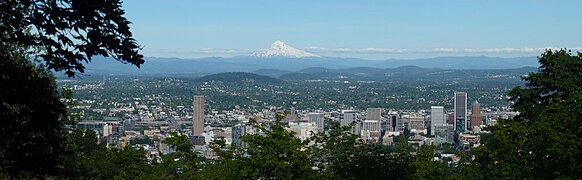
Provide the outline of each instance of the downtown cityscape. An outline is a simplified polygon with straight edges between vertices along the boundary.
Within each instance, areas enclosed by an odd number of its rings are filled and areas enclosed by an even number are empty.
[[[362,92],[355,93],[355,97],[344,97],[342,92],[320,92],[320,97],[326,93],[331,99],[317,99],[300,96],[297,100],[287,96],[298,96],[299,92],[281,90],[276,95],[284,100],[269,102],[269,98],[249,97],[247,93],[258,94],[262,96],[269,95],[263,89],[278,86],[256,79],[243,79],[254,81],[245,85],[236,83],[240,90],[229,88],[221,89],[220,86],[228,86],[228,82],[213,80],[202,82],[182,78],[148,77],[117,76],[113,78],[73,80],[63,79],[59,84],[74,91],[79,103],[70,108],[84,117],[75,127],[94,131],[99,134],[101,142],[117,148],[136,145],[146,149],[152,160],[161,160],[160,156],[172,151],[163,141],[172,132],[187,135],[194,146],[203,154],[213,156],[208,146],[214,139],[223,138],[227,145],[243,147],[240,137],[248,133],[257,133],[249,123],[250,118],[260,122],[271,123],[276,120],[276,113],[286,114],[283,121],[299,140],[307,140],[315,133],[328,131],[331,122],[340,122],[341,126],[353,125],[352,133],[360,136],[368,144],[381,143],[385,145],[393,145],[401,134],[411,146],[419,147],[426,144],[447,144],[460,150],[468,151],[479,145],[480,134],[487,133],[483,128],[494,125],[501,119],[510,119],[518,113],[511,110],[502,92],[479,98],[493,103],[488,106],[482,106],[477,100],[469,101],[470,97],[467,92],[456,92],[449,90],[430,94],[442,99],[434,99],[430,97],[410,97],[385,100],[384,106],[372,107],[378,103],[367,103],[343,104],[347,98],[359,101]],[[476,93],[491,92],[495,91],[486,87],[481,90],[471,90]],[[327,102],[334,105],[319,106],[318,102]],[[149,87],[151,85],[165,86],[165,88]],[[361,85],[356,82],[346,88]],[[364,91],[369,89],[360,88],[353,91]],[[396,96],[400,92],[387,92]],[[398,101],[407,101],[407,104],[399,104]],[[376,82],[365,82],[361,84],[372,84]],[[230,102],[239,102],[239,104],[230,104]],[[191,95],[197,92],[202,95]],[[175,86],[183,86],[179,90]],[[319,94],[313,92],[306,95]],[[322,82],[313,82],[314,85]]]
[[[271,1],[259,0],[237,1],[180,1],[118,0],[81,1],[65,0],[1,0],[0,5],[0,170],[0,179],[447,179],[582,179],[582,173],[582,39],[582,14],[578,10],[582,2],[573,0],[543,1],[466,1],[462,0],[428,1],[381,1],[373,2],[321,0]]]

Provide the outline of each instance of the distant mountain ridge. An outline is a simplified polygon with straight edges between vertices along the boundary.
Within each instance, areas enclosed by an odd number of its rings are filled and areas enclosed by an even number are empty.
[[[507,69],[525,67],[538,67],[537,57],[526,57],[504,58],[481,56],[455,57],[441,57],[407,60],[392,59],[386,60],[368,60],[356,58],[348,58],[328,57],[322,56],[291,47],[283,42],[278,40],[272,44],[270,48],[258,51],[251,54],[231,57],[227,58],[219,57],[212,57],[193,59],[146,57],[145,62],[138,71],[136,67],[129,67],[117,62],[111,58],[95,57],[87,67],[88,74],[94,73],[101,74],[203,74],[208,74],[224,72],[250,72],[269,69],[274,72],[270,74],[280,75],[284,73],[275,71],[291,72],[313,68],[324,67],[330,69],[344,69],[358,67],[391,68],[406,66],[415,66],[423,68],[462,69]]]
[[[237,72],[213,74],[201,77],[197,80],[206,82],[211,81],[220,81],[228,83],[259,82],[274,84],[279,84],[285,81],[323,80],[333,80],[380,81],[435,81],[442,81],[446,80],[455,81],[519,81],[522,76],[526,75],[530,72],[535,72],[538,68],[531,67],[527,67],[511,69],[474,70],[457,70],[433,68],[423,68],[415,66],[404,66],[395,68],[380,68],[360,67],[343,69],[309,68],[293,72],[275,75],[269,71],[257,71],[253,73],[247,73]]]
[[[264,58],[245,56],[238,56],[229,58],[214,57],[195,59],[166,58],[146,57],[145,62],[140,69],[129,65],[125,65],[110,58],[97,57],[93,59],[91,63],[87,64],[87,74],[173,74],[177,73],[208,74],[224,72],[250,72],[268,69],[280,71],[292,72],[310,68],[324,67],[328,69],[343,69],[359,67],[390,68],[405,66],[415,66],[423,68],[458,69],[508,69],[526,67],[538,67],[537,57],[496,58],[498,57],[477,56],[471,57],[442,57],[408,60],[392,60],[376,61],[353,58],[313,57],[292,58],[286,57],[276,57]]]

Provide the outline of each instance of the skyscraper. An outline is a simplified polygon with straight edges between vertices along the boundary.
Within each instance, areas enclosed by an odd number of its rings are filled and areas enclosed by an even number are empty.
[[[377,127],[370,127],[373,129],[378,129],[379,132],[381,128],[381,116],[383,109],[381,108],[368,108],[366,111],[366,121],[370,122],[375,121],[373,122],[377,122],[372,124],[377,125]]]
[[[444,107],[442,106],[431,106],[431,132],[430,134],[434,136],[435,134],[435,125],[446,125],[444,110]]]
[[[350,110],[342,110],[340,116],[340,125],[342,126],[346,126],[355,121],[356,121],[356,115],[354,111]]]
[[[387,123],[387,131],[396,132],[403,132],[404,130],[404,123],[397,111],[392,111],[388,117]]]
[[[454,97],[454,118],[455,118],[454,122],[454,126],[455,132],[462,132],[466,130],[467,128],[467,93],[465,92],[455,92]]]
[[[375,120],[380,121],[381,119],[381,114],[383,109],[381,108],[368,108],[366,112],[366,120]]]
[[[232,139],[232,146],[237,147],[246,148],[246,142],[245,144],[242,140],[242,135],[243,137],[246,133],[246,126],[243,124],[237,124],[232,127],[232,135],[231,133]]]
[[[483,117],[482,117],[480,105],[478,101],[475,101],[472,106],[472,111],[470,121],[470,127],[473,131],[474,127],[478,127],[481,126]]]
[[[195,97],[194,95],[193,106],[193,135],[196,136],[200,136],[203,132],[204,134],[204,96],[202,95],[196,95]]]
[[[324,132],[324,119],[325,121],[324,114],[322,113],[310,113],[307,115],[309,119],[309,123],[315,123],[317,127],[318,132]]]
[[[342,110],[340,116],[340,124],[341,126],[345,126],[349,125],[353,122],[357,122],[356,123],[352,128],[352,133],[355,134],[359,134],[360,125],[359,124],[357,121],[357,116],[355,111],[351,110]]]

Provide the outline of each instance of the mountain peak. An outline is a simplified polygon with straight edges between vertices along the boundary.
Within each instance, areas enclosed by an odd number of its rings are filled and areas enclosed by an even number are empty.
[[[286,44],[282,41],[280,40],[278,40],[274,42],[272,46],[271,44],[271,49],[283,49],[288,48],[287,44]]]
[[[312,57],[321,57],[318,55],[314,54],[303,51],[292,47],[287,45],[283,41],[277,40],[271,46],[271,48],[258,51],[251,54],[251,56],[264,58],[277,57],[288,57],[293,58]]]

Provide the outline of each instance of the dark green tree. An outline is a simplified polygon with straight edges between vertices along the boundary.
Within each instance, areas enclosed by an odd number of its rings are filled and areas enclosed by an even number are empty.
[[[64,105],[59,99],[54,79],[51,73],[43,68],[27,60],[19,54],[8,51],[0,46],[0,121],[2,125],[0,129],[0,175],[11,177],[34,176],[40,176],[58,173],[59,160],[63,152],[61,148],[62,136],[61,127],[65,124],[63,120],[66,116],[66,110]]]
[[[409,164],[410,169],[414,171],[409,178],[412,179],[446,179],[447,166],[443,163],[438,161],[433,161],[434,155],[434,148],[431,144],[431,146],[423,146],[419,148],[411,162]]]
[[[491,134],[484,136],[482,146],[476,150],[476,162],[480,164],[479,168],[488,173],[488,177],[507,178],[515,179],[532,178],[546,179],[565,178],[579,179],[582,172],[582,166],[579,162],[582,155],[582,142],[580,138],[582,131],[581,117],[582,111],[582,53],[573,54],[564,49],[555,51],[547,50],[538,58],[540,64],[539,71],[531,73],[523,78],[526,83],[526,87],[517,87],[510,91],[511,100],[515,103],[513,107],[520,114],[512,119],[499,121],[498,125],[490,128]]]
[[[86,131],[78,129],[70,133],[66,134],[63,143],[65,154],[62,172],[57,175],[61,178],[76,178],[81,179],[86,178],[109,179],[139,179],[148,178],[154,175],[158,175],[154,172],[154,167],[148,164],[148,161],[145,156],[145,151],[131,147],[126,147],[122,149],[110,148],[106,147],[105,144],[98,144],[97,134],[93,131]]]
[[[201,171],[201,179],[226,179],[230,180],[235,179],[243,179],[240,170],[244,168],[244,154],[240,153],[245,151],[241,148],[230,146],[232,147],[227,147],[226,142],[223,138],[218,138],[220,139],[216,139],[210,143],[210,147],[211,147],[218,157],[217,159],[211,159],[207,160]]]
[[[328,133],[320,132],[313,136],[312,141],[312,158],[318,168],[320,178],[331,179],[382,179],[386,178],[397,179],[405,179],[411,171],[408,166],[411,157],[406,148],[398,148],[390,147],[379,144],[366,144],[358,135],[351,133],[352,127],[355,123],[349,126],[340,126],[339,122],[330,122],[331,127]]]
[[[107,148],[103,145],[99,145],[97,135],[94,131],[86,131],[78,129],[70,133],[65,135],[65,139],[63,143],[64,149],[66,155],[64,159],[64,167],[68,168],[63,169],[64,173],[60,173],[62,176],[76,178],[91,177],[95,177],[100,170],[95,168],[95,164],[101,162],[101,159],[95,159],[93,158],[100,158],[93,155],[102,152],[107,151]]]
[[[35,53],[31,55],[40,57],[45,63],[48,69],[58,71],[64,71],[70,77],[74,76],[76,72],[84,72],[85,67],[84,63],[89,63],[94,56],[112,57],[124,63],[129,63],[139,67],[144,61],[142,55],[137,52],[140,48],[133,37],[129,27],[130,22],[124,17],[125,12],[121,7],[121,0],[84,1],[66,0],[2,0],[0,4],[0,46],[15,46],[36,49]]]
[[[201,161],[199,157],[197,152],[194,151],[194,146],[191,144],[186,135],[178,135],[174,132],[170,132],[171,137],[164,139],[163,143],[167,144],[175,151],[163,157],[163,165],[167,171],[166,176],[170,177],[183,178],[194,178],[199,177],[198,172],[201,167],[200,163]]]
[[[19,178],[45,177],[58,174],[63,168],[63,156],[67,155],[63,144],[64,138],[63,125],[76,122],[71,116],[66,115],[67,111],[56,90],[55,81],[50,70],[63,71],[70,77],[74,77],[76,72],[84,72],[85,65],[95,56],[112,57],[124,63],[128,63],[138,66],[144,63],[143,56],[137,52],[140,48],[132,37],[129,27],[130,22],[126,19],[119,0],[85,1],[63,0],[2,0],[0,4],[0,120],[3,124],[0,131],[0,177]],[[130,152],[125,150],[119,153]]]
[[[246,154],[241,159],[242,163],[242,168],[240,174],[243,179],[305,179],[313,176],[313,164],[309,156],[309,150],[306,146],[308,141],[302,141],[294,136],[294,133],[286,129],[282,122],[283,115],[277,114],[276,120],[273,124],[269,125],[262,123],[255,123],[254,128],[258,131],[254,134],[248,134],[243,137],[243,141],[247,143]]]

